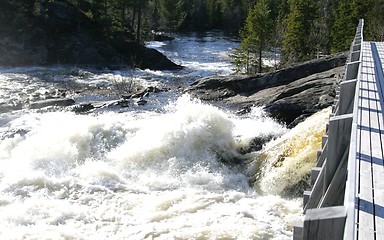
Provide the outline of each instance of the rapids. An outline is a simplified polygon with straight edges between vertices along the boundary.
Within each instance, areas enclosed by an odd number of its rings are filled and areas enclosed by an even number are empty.
[[[315,151],[319,148],[322,131],[327,120],[327,112],[318,113],[291,131],[265,115],[261,108],[254,107],[250,113],[240,117],[223,108],[216,107],[192,98],[177,89],[187,85],[197,77],[231,74],[231,65],[226,54],[238,44],[216,32],[204,36],[190,35],[178,36],[173,42],[165,43],[152,42],[147,45],[162,51],[175,61],[184,65],[186,69],[178,72],[140,71],[116,71],[76,68],[69,66],[0,69],[0,104],[22,106],[16,109],[3,109],[0,116],[0,239],[291,239],[293,224],[302,219],[301,198],[287,198],[280,195],[282,188],[295,184],[314,164]],[[36,97],[43,98],[47,92],[66,87],[95,88],[101,90],[108,90],[112,82],[128,75],[141,85],[150,86],[164,86],[172,90],[148,96],[148,104],[144,106],[133,105],[123,109],[110,108],[85,114],[76,114],[68,108],[49,107],[37,110],[27,109],[23,104]],[[117,98],[113,95],[73,91],[70,96],[79,103],[91,101],[106,101]],[[271,137],[275,138],[260,151],[241,155],[238,150],[247,145],[255,138]],[[254,186],[249,183],[250,175],[258,175]],[[238,162],[252,162],[246,167]]]

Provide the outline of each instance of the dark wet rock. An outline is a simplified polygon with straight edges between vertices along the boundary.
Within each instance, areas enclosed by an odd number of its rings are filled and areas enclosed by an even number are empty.
[[[311,61],[286,68],[275,72],[252,76],[237,76],[215,77],[203,78],[193,83],[187,90],[193,95],[204,100],[220,100],[239,112],[248,112],[252,106],[264,106],[266,111],[274,118],[288,125],[292,123],[297,118],[301,116],[309,116],[308,111],[315,112],[331,105],[335,96],[335,90],[339,83],[340,76],[345,71],[346,54],[339,54],[339,55]]]
[[[123,100],[125,99],[121,100],[117,102],[120,107],[124,108],[129,107],[129,101],[127,100]]]
[[[313,114],[314,113],[304,113],[302,114],[292,121],[287,127],[287,128],[291,129],[293,128],[300,123],[306,121],[304,120]]]
[[[150,86],[146,88],[134,93],[130,94],[126,94],[122,95],[122,98],[125,99],[130,99],[139,98],[148,97],[150,93],[157,93],[161,92],[168,91],[168,89],[165,89],[154,86]]]
[[[113,68],[118,68],[126,66],[132,66],[145,69],[163,70],[166,69],[180,69],[180,66],[172,62],[161,53],[153,49],[149,49],[134,42],[127,40],[127,37],[115,37],[112,39],[107,39],[104,35],[100,26],[76,7],[66,0],[58,0],[54,1],[41,1],[45,9],[44,13],[40,13],[29,11],[25,11],[25,9],[34,9],[34,1],[0,1],[0,65],[7,66],[66,64],[86,65]]]
[[[17,110],[21,110],[23,106],[22,103],[10,104],[12,103],[3,103],[1,104],[0,105],[0,113],[10,112],[13,111]]]
[[[302,179],[295,184],[290,186],[286,187],[281,194],[281,196],[286,197],[292,198],[296,198],[303,197],[303,194],[306,190],[311,188],[310,179],[310,174],[306,174]]]
[[[146,105],[147,104],[147,100],[143,99],[144,98],[139,98],[135,103],[140,106]]]
[[[248,145],[238,149],[239,153],[244,155],[245,154],[261,150],[265,144],[272,140],[275,137],[271,135],[268,136],[257,137],[253,139],[252,139]]]
[[[96,108],[95,107],[92,103],[84,103],[79,105],[78,105],[73,108],[73,111],[76,113],[85,113],[90,111]]]
[[[175,70],[182,69],[182,66],[176,64],[171,61],[167,58],[161,53],[155,49],[147,48],[134,42],[129,42],[121,40],[119,41],[112,41],[111,44],[118,52],[118,53],[128,57],[127,61],[134,67],[143,69],[162,70]]]
[[[156,41],[169,41],[174,40],[174,37],[171,36],[163,32],[158,32],[152,31],[153,36],[153,40]]]
[[[66,107],[75,104],[75,101],[72,99],[64,98],[62,99],[49,99],[37,101],[30,103],[29,108],[32,109],[38,109],[51,106],[57,106]]]
[[[29,131],[25,129],[19,129],[15,130],[7,131],[3,136],[2,134],[1,139],[12,138],[13,138],[17,135],[21,136],[25,136]]]
[[[169,89],[164,89],[156,87],[150,86],[146,88],[139,91],[135,93],[129,94],[125,94],[121,96],[121,99],[102,101],[82,103],[77,105],[72,108],[72,111],[79,114],[88,113],[96,109],[114,108],[117,109],[122,108],[133,107],[134,105],[138,106],[142,106],[147,104],[148,102],[145,98],[149,96],[150,93],[158,93],[163,91],[167,91]]]

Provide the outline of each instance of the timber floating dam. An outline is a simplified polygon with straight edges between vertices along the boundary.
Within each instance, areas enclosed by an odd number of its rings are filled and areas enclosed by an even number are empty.
[[[384,101],[384,75],[382,62],[384,61],[384,42],[369,42],[363,40],[363,34],[364,20],[360,20],[351,47],[344,75],[339,87],[329,122],[326,127],[327,132],[322,141],[322,148],[318,153],[317,165],[311,171],[312,190],[304,192],[304,221],[294,226],[294,240],[335,240],[342,239],[347,240],[384,239]]]

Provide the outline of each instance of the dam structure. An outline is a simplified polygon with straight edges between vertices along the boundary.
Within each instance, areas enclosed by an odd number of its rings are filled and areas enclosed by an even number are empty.
[[[374,42],[364,41],[363,36],[364,20],[360,19],[356,34],[351,46],[344,75],[341,81],[333,107],[329,122],[326,127],[326,134],[323,138],[322,148],[318,153],[317,165],[311,171],[312,190],[304,192],[303,200],[304,220],[294,226],[293,240],[323,240],[384,239],[384,117],[383,113],[384,105],[384,73],[383,69],[384,55],[384,42]]]

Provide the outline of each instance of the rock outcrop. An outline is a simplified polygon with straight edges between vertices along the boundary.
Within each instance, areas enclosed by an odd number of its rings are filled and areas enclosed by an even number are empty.
[[[38,109],[51,106],[55,106],[66,107],[75,104],[75,102],[73,99],[65,98],[59,98],[55,99],[51,99],[41,100],[30,103],[29,108],[32,109]]]
[[[228,105],[240,111],[245,112],[252,106],[264,106],[265,110],[273,117],[280,121],[292,126],[313,113],[331,105],[335,96],[335,90],[341,75],[344,71],[344,67],[346,60],[346,54],[340,54],[335,56],[319,59],[296,65],[274,72],[252,76],[240,76],[210,77],[197,80],[186,90],[193,95],[204,100],[220,100],[224,102]]]
[[[60,64],[85,65],[115,68],[129,65],[145,69],[147,68],[157,70],[170,70],[182,68],[180,66],[172,62],[159,52],[153,49],[149,49],[134,42],[128,41],[128,38],[120,37],[113,39],[107,39],[104,35],[100,26],[83,12],[65,0],[47,1],[43,1],[45,12],[39,12],[35,9],[34,2],[25,0],[19,1],[0,1],[0,65],[7,66],[42,65]]]

